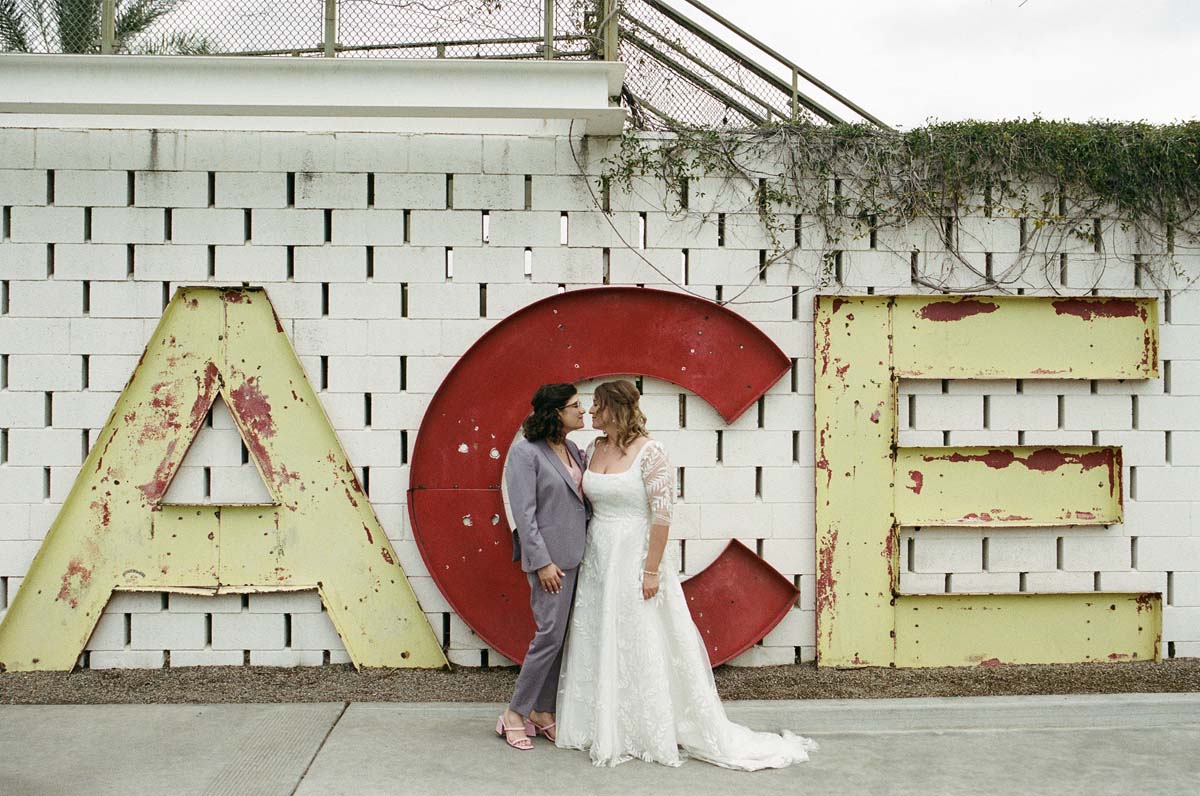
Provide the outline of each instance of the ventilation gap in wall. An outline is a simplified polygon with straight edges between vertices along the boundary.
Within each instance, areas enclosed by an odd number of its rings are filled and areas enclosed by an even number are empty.
[[[328,317],[330,310],[330,283],[324,281],[321,285],[321,313],[322,317]]]
[[[487,284],[481,283],[479,286],[479,318],[487,318]]]
[[[726,215],[723,213],[718,213],[717,218],[717,243],[718,247],[724,247],[726,244]]]
[[[293,281],[295,276],[295,245],[288,245],[286,248],[286,281]]]
[[[914,572],[915,550],[915,538],[910,536],[906,539],[905,550],[905,566],[907,572]]]
[[[454,253],[452,247],[446,247],[444,254],[444,275],[447,280],[452,280],[454,276]]]
[[[370,496],[370,466],[362,466],[361,485],[364,494],[369,500]]]
[[[244,441],[240,441],[240,463],[243,465],[249,464],[250,457],[248,448]]]
[[[877,216],[873,215],[868,215],[867,218],[869,226],[869,249],[878,249],[877,230]]]
[[[916,395],[910,395],[907,396],[908,408],[908,426],[911,430],[916,428],[916,418],[917,406]]]
[[[1134,430],[1139,430],[1140,426],[1140,411],[1139,396],[1135,394],[1131,396],[1131,428]]]
[[[43,500],[49,500],[51,496],[51,467],[43,467]]]
[[[795,463],[799,463],[800,459],[800,430],[792,430],[792,461]]]
[[[986,394],[982,396],[983,400],[983,429],[990,429],[990,396]]]
[[[411,242],[411,210],[405,209],[403,212],[403,243],[407,244]]]
[[[1056,538],[1056,570],[1062,570],[1063,568],[1064,537],[1060,536]]]
[[[945,243],[949,251],[958,251],[956,219],[952,216],[946,216],[943,220],[943,231]]]
[[[569,214],[567,211],[562,211],[560,215],[560,245],[565,246],[569,245],[569,229],[570,225]]]
[[[408,318],[408,298],[409,294],[408,287],[408,283],[401,283],[401,318]]]
[[[490,668],[489,661],[489,655],[487,649],[481,649],[480,652],[480,666],[482,669],[487,670]]]
[[[407,390],[407,356],[400,356],[400,390],[403,391]]]
[[[453,174],[446,174],[445,193],[445,201],[446,209],[454,209],[454,179]]]
[[[90,355],[85,354],[81,356],[81,383],[82,389],[87,390],[90,386]]]
[[[1172,432],[1168,430],[1164,435],[1165,463],[1171,466],[1173,457],[1172,454]]]
[[[767,251],[763,249],[760,249],[758,259],[758,279],[760,283],[766,283],[768,261],[767,256]]]
[[[687,395],[682,393],[678,397],[678,420],[679,426],[682,430],[687,427]]]
[[[600,186],[601,192],[601,210],[606,213],[611,213],[611,180],[607,175],[601,178]]]
[[[1100,442],[1100,432],[1097,430],[1092,430],[1091,433],[1091,444],[1094,446],[1099,446]]]
[[[207,174],[207,206],[211,208],[216,206],[216,171],[209,171]]]
[[[910,253],[910,281],[911,285],[915,286],[919,284],[919,252],[915,250]]]
[[[720,430],[716,430],[716,452],[715,461],[720,464],[723,460],[723,432]]]
[[[329,366],[329,359],[328,355],[320,355],[320,372],[319,389],[323,391],[328,389]]]
[[[375,264],[375,246],[367,246],[365,251],[366,257],[366,277],[368,281],[374,280]]]
[[[761,429],[765,427],[765,413],[766,407],[765,396],[760,396],[757,401],[757,427]]]
[[[715,288],[715,302],[719,305],[723,304],[723,286],[717,285]]]
[[[331,664],[331,650],[322,650],[322,665],[327,666]]]
[[[1064,286],[1068,285],[1070,277],[1069,275],[1068,258],[1066,253],[1060,253],[1058,258],[1059,262],[1059,276],[1060,284]]]
[[[1167,587],[1165,597],[1167,605],[1175,605],[1175,582],[1174,571],[1169,571],[1166,573],[1167,581]]]
[[[1019,572],[1019,585],[1018,590],[1021,594],[1027,592],[1027,572]]]
[[[689,204],[690,182],[688,177],[684,176],[679,178],[678,182],[679,196],[679,203],[680,209],[685,211],[689,209]]]
[[[131,647],[132,635],[132,613],[125,613],[123,616],[123,643],[126,648]]]
[[[527,281],[531,281],[533,272],[533,257],[532,248],[526,247],[524,250],[524,276]]]
[[[844,275],[844,259],[843,252],[839,250],[833,253],[834,265],[834,275],[836,284],[840,286],[844,285],[845,280]]]
[[[638,248],[644,250],[647,248],[647,213],[643,211],[639,213],[638,232],[638,237],[639,243]]]
[[[0,611],[6,610],[8,606],[8,577],[4,576],[0,576]]]
[[[685,467],[678,467],[676,477],[676,499],[682,501],[685,496]]]
[[[375,174],[372,172],[367,174],[367,207],[370,208],[375,206]]]
[[[47,205],[53,205],[55,202],[55,170],[48,170],[46,173],[46,201]]]
[[[81,429],[81,451],[80,460],[81,464],[85,462],[90,452],[91,447],[90,430],[88,429]]]
[[[1092,236],[1093,252],[1098,254],[1102,252],[1102,222],[1100,218],[1093,219]]]
[[[369,392],[364,394],[364,426],[368,428],[372,426],[373,417],[372,416],[372,409],[373,397]]]
[[[1172,291],[1166,289],[1163,293],[1162,307],[1163,305],[1163,317],[1164,323],[1170,324],[1172,321]]]
[[[0,209],[0,239],[7,240],[11,237],[11,215],[12,207],[6,206]]]
[[[296,174],[293,172],[288,172],[286,178],[286,205],[290,208],[295,207],[296,195]]]
[[[1176,655],[1175,641],[1168,641],[1167,644],[1167,655],[1168,659],[1174,659]]]
[[[1143,256],[1139,254],[1134,254],[1134,285],[1136,288],[1140,288],[1144,287],[1143,281],[1144,263]]]
[[[680,279],[682,285],[689,285],[689,259],[690,257],[688,249],[683,249],[681,259],[681,270]]]
[[[1130,537],[1130,567],[1133,571],[1138,569],[1138,537]]]
[[[9,286],[10,284],[8,280],[0,280],[0,315],[5,315],[9,314],[10,301],[9,296]]]
[[[490,243],[490,212],[486,210],[481,212],[481,240],[482,244],[486,245]]]
[[[84,228],[83,233],[85,242],[91,242],[92,238],[92,208],[87,206],[84,210]]]
[[[293,639],[293,633],[292,628],[293,616],[289,613],[284,613],[284,648],[290,649],[292,647]]]
[[[761,499],[763,495],[763,466],[755,466],[755,497]]]
[[[798,368],[799,359],[795,357],[791,358],[789,389],[793,393],[798,392],[799,380],[799,373]]]
[[[202,495],[205,500],[210,500],[212,495],[212,478],[211,467],[206,466],[202,468],[203,490]]]
[[[1090,394],[1096,395],[1099,394],[1098,386],[1099,382],[1095,378],[1089,381]]]
[[[207,279],[215,279],[216,263],[216,245],[208,245],[207,250]]]
[[[333,209],[324,209],[324,243],[332,243],[333,221]]]
[[[1057,395],[1057,428],[1061,430],[1065,428],[1065,395]]]
[[[451,629],[451,619],[449,613],[442,613],[442,645],[444,650],[449,649]]]
[[[409,436],[407,430],[401,430],[401,443],[400,447],[401,461],[402,465],[409,463]]]
[[[1172,360],[1162,360],[1163,380],[1163,384],[1164,392],[1168,394],[1172,393],[1172,383],[1171,379],[1172,375]]]
[[[206,414],[204,422],[204,426],[208,428],[214,428],[214,410],[211,405],[209,409]]]
[[[952,573],[946,573],[944,579],[944,593],[952,593]]]
[[[602,284],[607,285],[611,283],[611,249],[607,247],[602,249]],[[527,255],[526,265],[527,269],[526,274],[530,275],[528,253]],[[527,253],[530,251],[527,249]]]
[[[167,242],[171,242],[173,238],[173,213],[172,208],[164,208],[164,240]]]
[[[995,281],[994,264],[994,258],[992,252],[987,252],[985,255],[985,276],[988,282],[991,283]]]
[[[55,267],[56,263],[55,250],[55,244],[46,244],[47,279],[48,278],[52,279],[55,275]]]
[[[44,392],[44,426],[49,427],[53,425],[53,392]]]
[[[949,446],[952,444],[951,439],[951,430],[943,430],[942,433],[942,446]]]
[[[639,375],[640,376],[636,376],[634,381],[635,387],[639,395],[644,395],[644,377]]]
[[[126,275],[128,279],[134,279],[136,270],[136,248],[134,244],[126,244]]]
[[[82,283],[82,314],[86,316],[90,315],[91,303],[91,296],[90,281],[85,279]]]
[[[983,571],[989,571],[990,567],[989,554],[989,537],[983,537],[981,544],[981,567]]]
[[[0,465],[6,464],[8,460],[8,434],[9,432],[7,428],[2,428],[0,431]]]
[[[1028,244],[1028,226],[1026,217],[1021,217],[1018,222],[1019,242],[1019,250],[1025,250]]]
[[[1093,591],[1098,592],[1102,591],[1101,578],[1101,571],[1094,571],[1093,576]]]
[[[165,280],[162,284],[162,309],[165,310],[170,302],[172,292],[171,283]]]
[[[247,243],[251,242],[253,229],[252,220],[252,210],[247,208],[248,209],[244,209],[244,242]]]
[[[249,593],[245,593],[240,595],[241,601],[241,610],[245,612],[249,611],[250,605],[250,597]]]

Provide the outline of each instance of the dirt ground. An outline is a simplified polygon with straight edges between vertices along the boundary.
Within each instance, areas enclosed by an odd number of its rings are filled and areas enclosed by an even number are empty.
[[[349,665],[293,668],[247,667],[200,667],[145,670],[82,670],[71,673],[0,673],[0,704],[198,703],[343,702],[356,701],[439,702],[506,702],[514,689],[516,668],[457,668],[447,671],[388,669],[355,670]],[[1168,661],[1109,664],[1024,665],[913,670],[876,668],[851,670],[819,669],[813,664],[756,668],[719,667],[714,674],[723,699],[806,699],[1106,693],[1200,692],[1200,659],[1177,659]]]

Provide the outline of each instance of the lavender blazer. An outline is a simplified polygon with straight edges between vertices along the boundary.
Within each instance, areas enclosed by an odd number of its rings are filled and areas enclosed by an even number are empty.
[[[532,442],[522,438],[511,447],[506,468],[506,490],[515,525],[513,532],[513,561],[520,561],[524,572],[533,572],[551,563],[566,571],[578,566],[583,556],[590,507],[565,466],[544,440]],[[587,468],[585,457],[573,442],[566,440],[565,444],[569,454],[583,471]]]

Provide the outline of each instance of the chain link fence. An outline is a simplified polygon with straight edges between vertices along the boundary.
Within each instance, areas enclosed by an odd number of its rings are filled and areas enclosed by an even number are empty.
[[[0,0],[0,52],[295,56],[480,59],[619,59],[627,65],[622,101],[637,128],[667,128],[679,126],[743,128],[805,118],[840,119],[799,91],[800,70],[700,4],[687,0],[723,34],[719,36],[662,0]],[[727,42],[736,35],[768,55],[757,61]],[[860,115],[878,121],[851,104]]]

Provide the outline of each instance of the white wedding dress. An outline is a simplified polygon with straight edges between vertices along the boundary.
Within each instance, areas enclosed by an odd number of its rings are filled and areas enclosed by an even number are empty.
[[[674,493],[672,470],[662,445],[652,440],[641,449],[628,471],[610,474],[584,471],[583,488],[593,509],[563,661],[557,709],[557,747],[589,750],[594,765],[614,766],[634,758],[678,767],[689,755],[723,767],[747,770],[785,766],[807,760],[816,743],[785,731],[782,735],[755,731],[729,721],[717,693],[706,649],[688,610],[675,565],[668,554],[662,561],[660,594],[647,602],[640,594],[651,523],[669,524]]]

